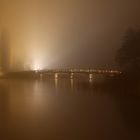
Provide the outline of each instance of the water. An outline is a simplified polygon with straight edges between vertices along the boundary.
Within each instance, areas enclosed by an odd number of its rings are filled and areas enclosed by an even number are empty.
[[[130,140],[140,140],[140,100],[138,96],[127,95],[114,92],[111,90],[103,90],[95,87],[94,81],[90,80],[62,79],[34,80],[15,80],[17,79],[10,80],[0,80],[0,140],[67,140]]]

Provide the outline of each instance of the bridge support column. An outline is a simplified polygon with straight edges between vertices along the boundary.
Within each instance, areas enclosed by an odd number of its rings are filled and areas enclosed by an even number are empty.
[[[93,84],[93,74],[89,74],[89,82],[92,87]]]
[[[89,74],[89,79],[93,79],[93,74]]]
[[[71,73],[70,75],[70,79],[73,79],[74,75],[74,73]]]

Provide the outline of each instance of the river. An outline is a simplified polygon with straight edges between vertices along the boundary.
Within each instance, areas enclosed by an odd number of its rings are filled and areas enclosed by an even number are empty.
[[[136,96],[124,94],[118,94],[114,91],[110,90],[103,90],[99,88],[96,88],[95,82],[91,80],[75,79],[60,79],[48,79],[44,80],[38,79],[1,79],[0,82],[0,140],[140,140],[140,98]]]

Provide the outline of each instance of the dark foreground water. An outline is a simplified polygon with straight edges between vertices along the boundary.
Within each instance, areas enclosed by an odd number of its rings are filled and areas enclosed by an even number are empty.
[[[0,80],[0,140],[140,140],[140,100],[139,96],[128,95],[125,93],[117,93],[114,88],[114,92],[111,90],[104,90],[97,88],[93,81],[83,80],[74,80],[66,79],[56,80],[52,79],[44,80],[25,80]]]

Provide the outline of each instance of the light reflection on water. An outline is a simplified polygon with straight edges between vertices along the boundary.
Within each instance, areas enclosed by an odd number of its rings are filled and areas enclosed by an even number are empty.
[[[58,80],[59,79],[55,78],[55,87],[57,90],[58,86]]]
[[[74,87],[74,81],[71,77],[70,81],[71,89],[75,88]]]
[[[104,140],[105,139],[109,140],[114,139],[140,139],[140,119],[140,103],[138,98],[126,96],[121,96],[117,95],[108,91],[103,91],[99,89],[94,88],[94,84],[93,79],[87,80],[77,80],[72,78],[68,79],[61,79],[55,78],[57,79],[39,80],[0,80],[0,135],[0,139],[5,140],[5,139],[12,140],[25,140],[32,139],[36,140],[65,139],[71,140],[86,139]]]

